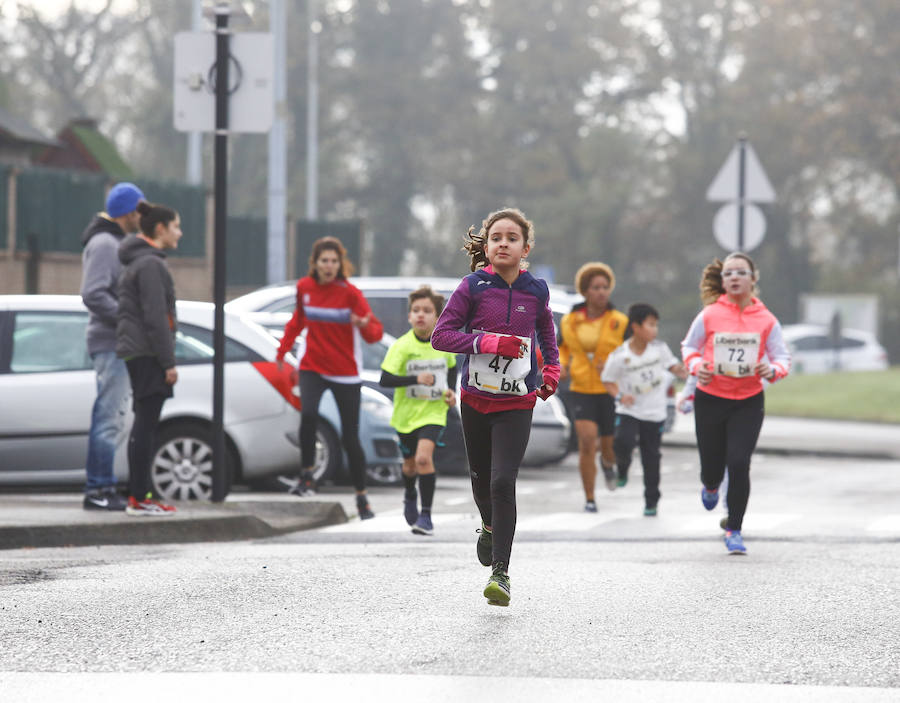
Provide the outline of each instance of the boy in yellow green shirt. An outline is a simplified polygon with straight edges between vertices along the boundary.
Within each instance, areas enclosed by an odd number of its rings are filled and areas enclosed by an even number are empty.
[[[444,304],[444,298],[426,285],[410,294],[408,318],[411,329],[392,344],[383,361],[380,385],[394,388],[394,406],[391,424],[398,433],[403,460],[403,474],[405,486],[404,515],[414,534],[433,535],[431,511],[435,487],[434,448],[439,444],[446,426],[448,409],[456,404],[456,359],[454,354],[435,350],[431,345],[431,335]],[[418,505],[417,479],[421,496],[421,512]]]

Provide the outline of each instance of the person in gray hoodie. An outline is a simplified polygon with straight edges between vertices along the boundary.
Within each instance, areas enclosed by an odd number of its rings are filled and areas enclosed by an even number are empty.
[[[140,233],[125,238],[119,246],[119,257],[123,267],[118,286],[119,304],[116,332],[116,353],[126,364],[132,387],[134,418],[128,445],[129,493],[126,514],[140,516],[164,516],[174,514],[175,508],[154,498],[151,475],[151,464],[156,442],[156,431],[164,400],[173,395],[173,387],[178,377],[175,362],[176,299],[173,280],[166,264],[164,250],[176,248],[182,235],[179,214],[170,208],[141,201],[137,207],[140,217]]]
[[[116,450],[123,432],[129,387],[126,366],[115,354],[118,301],[116,287],[121,268],[118,255],[119,244],[127,234],[138,230],[139,216],[136,210],[138,202],[144,198],[142,191],[133,183],[117,183],[108,193],[104,211],[94,217],[82,235],[83,265],[80,295],[90,314],[86,333],[87,347],[95,369],[97,395],[93,404],[86,462],[86,479],[83,507],[89,510],[125,510],[126,500],[115,491],[114,460]]]

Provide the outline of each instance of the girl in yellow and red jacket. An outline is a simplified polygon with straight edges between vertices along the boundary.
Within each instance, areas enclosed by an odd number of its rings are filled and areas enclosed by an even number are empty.
[[[759,272],[749,256],[739,252],[731,254],[722,262],[717,259],[705,268],[700,286],[702,299],[706,306],[696,317],[682,343],[682,355],[689,372],[698,379],[694,405],[696,433],[701,465],[701,500],[708,511],[718,504],[720,486],[727,465],[729,474],[725,544],[730,554],[746,554],[741,530],[750,490],[749,472],[751,456],[755,448],[764,417],[763,379],[774,382],[786,376],[790,369],[790,354],[783,340],[781,324],[755,295]]]
[[[362,342],[376,342],[382,337],[383,329],[381,322],[375,317],[362,293],[345,279],[353,270],[342,243],[334,237],[323,237],[313,244],[308,275],[298,280],[296,307],[292,318],[286,325],[277,355],[279,365],[303,329],[307,330],[305,350],[299,365],[299,378],[301,405],[300,443],[301,447],[301,479],[291,492],[301,496],[314,495],[316,488],[313,476],[319,403],[324,392],[330,389],[338,407],[341,423],[342,443],[347,455],[350,473],[357,493],[356,499],[359,517],[363,519],[374,517],[365,490],[365,457],[358,435],[361,394]]]
[[[614,490],[617,482],[615,467],[614,439],[615,425],[615,401],[601,381],[601,375],[606,359],[613,350],[622,344],[628,324],[628,317],[614,308],[609,298],[615,286],[615,275],[607,263],[591,262],[582,266],[575,275],[576,290],[585,298],[585,303],[563,317],[560,324],[560,361],[563,379],[571,378],[569,397],[572,406],[579,451],[579,467],[586,499],[585,512],[597,512],[594,492],[597,470],[597,451],[600,450],[600,462],[608,490]]]

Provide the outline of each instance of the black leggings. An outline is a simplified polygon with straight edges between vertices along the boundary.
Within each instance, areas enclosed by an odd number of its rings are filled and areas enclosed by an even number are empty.
[[[618,475],[622,478],[627,478],[634,448],[639,442],[643,473],[645,506],[649,508],[657,507],[660,496],[659,486],[660,480],[661,437],[664,421],[643,421],[627,414],[619,414],[616,418],[616,425],[614,445]]]
[[[694,408],[696,433],[701,465],[701,481],[707,489],[716,489],[723,480],[726,465],[729,473],[727,501],[728,515],[727,530],[740,530],[750,494],[750,481],[749,476],[751,457],[756,445],[764,417],[764,392],[739,400],[723,398],[706,393],[698,389],[695,396]]]
[[[488,413],[481,413],[466,404],[461,403],[461,416],[474,499],[484,524],[492,527],[493,539],[493,563],[501,562],[508,567],[517,518],[515,488],[518,471],[529,439],[533,409],[517,409]]]
[[[137,500],[143,500],[147,493],[152,492],[151,466],[156,440],[156,431],[163,404],[167,396],[155,394],[133,400],[134,419],[129,438],[127,450],[129,469],[129,494]]]
[[[301,408],[300,445],[301,449],[301,469],[309,469],[315,465],[315,448],[320,400],[326,389],[331,391],[337,404],[342,428],[341,436],[342,444],[348,458],[350,475],[355,488],[359,492],[365,491],[365,457],[359,438],[359,421],[361,397],[361,383],[339,383],[327,380],[316,372],[300,370],[299,377]]]

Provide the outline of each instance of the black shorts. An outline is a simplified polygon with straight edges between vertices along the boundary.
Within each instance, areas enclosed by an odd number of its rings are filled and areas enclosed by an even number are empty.
[[[154,356],[141,356],[130,359],[125,362],[128,371],[133,394],[133,402],[155,395],[168,398],[173,396],[173,386],[165,382],[166,371]]]
[[[572,392],[571,398],[574,420],[587,420],[598,424],[598,435],[603,436],[610,436],[614,434],[615,428],[615,401],[608,393],[596,394],[591,394]]]
[[[444,426],[434,425],[425,425],[416,429],[410,433],[398,433],[400,449],[404,458],[410,458],[415,456],[417,446],[419,439],[427,439],[432,441],[438,446],[443,446],[442,440],[445,428]]]

